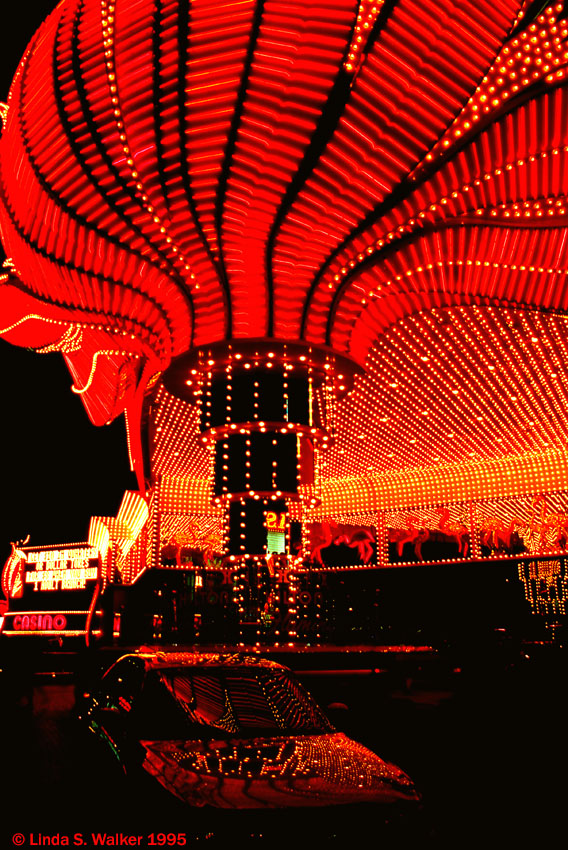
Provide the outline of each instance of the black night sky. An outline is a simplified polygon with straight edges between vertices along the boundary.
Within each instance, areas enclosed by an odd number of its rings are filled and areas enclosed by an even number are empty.
[[[2,409],[1,441],[2,510],[0,514],[0,564],[4,561],[9,549],[9,542],[30,535],[30,544],[77,542],[86,538],[91,515],[115,515],[125,489],[136,487],[129,467],[123,418],[103,428],[92,425],[79,398],[71,392],[72,379],[60,354],[40,355],[0,340],[0,369]],[[28,0],[24,4],[11,6],[9,18],[0,31],[0,100],[5,102],[13,75],[30,39],[42,21],[56,5],[56,0]]]

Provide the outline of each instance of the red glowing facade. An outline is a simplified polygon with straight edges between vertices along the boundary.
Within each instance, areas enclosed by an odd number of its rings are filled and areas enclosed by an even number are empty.
[[[564,516],[568,428],[566,191],[568,179],[568,30],[563,5],[500,0],[470,2],[249,0],[221,4],[207,0],[63,0],[31,41],[15,77],[4,113],[0,152],[0,231],[9,262],[0,289],[3,338],[42,351],[61,350],[92,422],[102,424],[125,412],[131,461],[149,508],[148,564],[157,564],[163,541],[183,536],[206,549],[227,551],[226,500],[238,495],[241,506],[259,495],[298,523],[329,521],[363,527],[373,514],[380,564],[390,529],[411,534],[417,507],[448,505],[446,522],[468,526],[470,556],[487,515],[507,529],[516,509],[481,507],[487,499],[535,499],[544,491]],[[254,491],[254,443],[273,436],[272,480]],[[264,419],[261,375],[278,375],[284,413]],[[285,435],[295,438],[296,482],[280,487]],[[288,408],[295,374],[304,382],[310,411],[294,418]],[[250,368],[250,410],[236,414],[234,386]],[[235,431],[242,436],[242,482],[232,485],[222,466],[235,467]],[[445,535],[439,516],[425,527]],[[209,414],[221,396],[220,425]],[[546,545],[563,552],[560,533]]]

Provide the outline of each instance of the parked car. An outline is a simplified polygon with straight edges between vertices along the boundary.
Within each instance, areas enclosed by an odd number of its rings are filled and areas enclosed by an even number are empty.
[[[318,705],[288,669],[273,661],[239,654],[217,654],[197,652],[140,652],[123,656],[110,667],[92,693],[85,695],[80,713],[93,733],[110,748],[126,773],[142,771],[150,775],[168,791],[192,806],[240,809],[267,809],[334,806],[343,804],[416,802],[420,799],[412,780],[399,768],[387,762],[362,745],[335,730]]]

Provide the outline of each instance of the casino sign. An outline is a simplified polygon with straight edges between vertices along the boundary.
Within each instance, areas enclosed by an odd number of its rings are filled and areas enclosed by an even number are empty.
[[[101,567],[98,549],[84,542],[63,547],[50,546],[39,548],[12,545],[12,551],[4,567],[2,575],[2,590],[7,600],[7,609],[4,614],[2,634],[9,637],[23,635],[72,637],[83,637],[88,644],[91,638],[101,636],[100,620],[101,614],[97,607],[101,586]]]

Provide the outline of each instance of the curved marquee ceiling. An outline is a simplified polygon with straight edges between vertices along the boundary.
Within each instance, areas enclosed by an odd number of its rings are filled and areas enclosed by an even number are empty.
[[[568,316],[516,308],[498,308],[461,305],[420,311],[394,324],[384,333],[369,356],[366,375],[356,377],[354,390],[337,409],[330,448],[319,457],[324,510],[362,509],[477,499],[565,488],[568,457]],[[197,409],[189,417],[183,403],[161,387],[156,399],[151,443],[152,467],[155,473],[181,481],[205,479],[210,475],[211,456],[200,440]]]
[[[397,363],[381,353],[386,345],[395,358],[397,333],[413,334],[431,357],[437,345],[455,347],[454,372],[472,352],[467,330],[455,325],[475,320],[506,330],[508,310],[549,312],[553,336],[568,306],[566,204],[568,177],[568,31],[563,6],[510,0],[296,0],[238,0],[62,0],[31,42],[12,84],[0,144],[0,230],[10,264],[0,290],[3,336],[14,343],[63,352],[92,420],[102,424],[130,405],[175,357],[193,347],[225,339],[268,337],[327,345],[367,366],[370,385],[381,372],[396,372]],[[347,467],[338,442],[328,474],[340,476],[379,467],[388,472],[391,447],[402,466],[501,451],[481,436],[465,441],[463,451],[450,452],[442,435],[462,426],[444,409],[447,421],[427,451],[380,430]],[[493,419],[506,423],[515,418],[496,383],[487,380]],[[552,433],[543,420],[534,439],[512,424],[516,452]],[[506,346],[490,355],[498,374],[508,364]],[[387,419],[395,416],[396,399],[384,403]],[[443,368],[426,409],[443,387]]]

